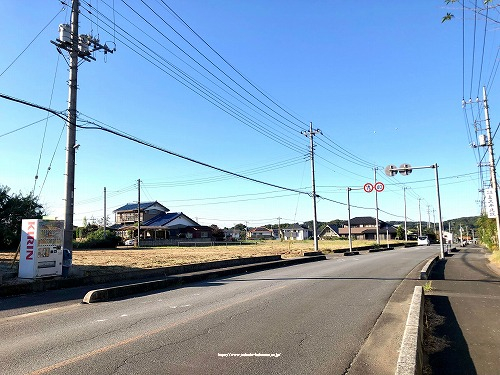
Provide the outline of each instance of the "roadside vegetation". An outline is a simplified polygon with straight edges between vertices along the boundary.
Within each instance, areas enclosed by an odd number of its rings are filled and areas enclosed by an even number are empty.
[[[492,218],[488,218],[486,215],[483,215],[478,218],[477,223],[477,235],[480,245],[485,247],[492,252],[491,256],[489,258],[491,262],[500,267],[500,253],[497,234],[496,219]]]

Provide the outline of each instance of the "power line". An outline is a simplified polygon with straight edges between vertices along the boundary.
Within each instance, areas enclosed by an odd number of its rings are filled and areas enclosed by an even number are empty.
[[[300,153],[303,152],[302,146],[292,142],[290,139],[290,133],[274,134],[280,130],[275,129],[271,130],[257,122],[256,119],[240,108],[218,94],[182,70],[150,48],[119,26],[117,26],[120,31],[116,31],[118,35],[124,38],[136,48],[134,48],[118,38],[118,40],[134,52],[184,86],[234,118],[242,123],[274,141],[281,144],[286,147]],[[107,23],[103,22],[103,25],[110,27]],[[261,112],[266,113],[260,109]],[[107,17],[103,15],[107,20]]]
[[[42,29],[31,41],[15,59],[0,73],[0,77],[20,58],[33,43],[42,33],[57,17],[61,12],[65,10],[65,7],[62,7],[57,13]]]
[[[299,119],[289,112],[283,108],[266,94],[257,87],[238,70],[222,56],[208,43],[197,33],[170,7],[166,4],[164,0],[160,0],[168,9],[175,16],[193,33],[208,47],[218,56],[230,67],[242,78],[266,98],[279,108],[290,116],[298,121],[302,125],[296,125],[300,128],[306,122]]]

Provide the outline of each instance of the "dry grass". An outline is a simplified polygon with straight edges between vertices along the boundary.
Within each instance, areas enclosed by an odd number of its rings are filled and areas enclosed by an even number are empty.
[[[494,250],[489,259],[493,263],[498,267],[500,267],[500,250],[496,250],[495,252]]]
[[[143,248],[123,247],[118,249],[102,250],[73,250],[73,266],[89,271],[113,272],[123,268],[134,269],[148,269],[229,259],[270,255],[280,255],[285,258],[302,256],[304,252],[314,251],[313,241],[261,241],[247,245],[243,245],[192,247],[171,247]],[[348,248],[348,241],[336,240],[338,241],[319,241],[319,250],[327,253],[337,249]],[[0,263],[11,263],[14,253],[0,252]],[[353,247],[372,245],[374,241],[353,241]]]

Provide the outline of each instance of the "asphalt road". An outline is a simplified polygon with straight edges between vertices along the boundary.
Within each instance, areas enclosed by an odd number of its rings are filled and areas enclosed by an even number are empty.
[[[0,318],[0,368],[4,374],[248,374],[344,374],[396,287],[415,266],[439,251],[437,246],[395,250],[350,257],[334,257],[330,260],[265,271],[189,285],[184,287],[117,301],[87,305],[67,301],[28,312],[25,307],[18,310],[10,309],[8,315]]]

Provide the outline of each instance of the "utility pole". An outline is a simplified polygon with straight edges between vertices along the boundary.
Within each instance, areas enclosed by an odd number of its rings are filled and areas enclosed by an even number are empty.
[[[420,204],[421,198],[418,198],[419,208],[419,236],[422,236],[422,227],[421,220],[422,222],[421,217],[421,206]]]
[[[483,95],[485,118],[487,135],[489,156],[491,186],[494,192],[495,197],[496,201],[495,203],[496,207],[496,215],[497,237],[497,245],[500,246],[500,221],[499,202],[498,185],[497,187],[496,171],[491,131],[489,113],[489,108],[487,102],[486,88],[483,85]]]
[[[103,224],[104,230],[103,235],[105,239],[106,237],[106,229],[107,223],[106,206],[106,187],[104,187],[104,217]]]
[[[430,227],[430,205],[427,205],[428,220],[427,225],[427,229],[431,228]]]
[[[67,271],[63,271],[63,276],[67,276],[71,263],[73,247],[74,192],[75,184],[75,159],[76,149],[80,146],[76,142],[77,93],[77,87],[78,63],[80,58],[86,61],[96,60],[90,55],[95,51],[103,49],[106,54],[115,52],[105,45],[101,45],[98,39],[88,35],[79,35],[79,0],[72,0],[71,13],[71,25],[64,24],[59,26],[60,38],[50,42],[56,46],[60,54],[62,49],[68,51],[70,56],[69,69],[68,95],[67,137],[66,146],[65,189],[65,202],[63,246],[63,263],[66,267]]]
[[[141,180],[140,179],[136,180],[138,181],[138,225],[137,242],[137,246],[140,247],[140,224],[141,220],[140,199],[140,184]]]
[[[282,237],[281,234],[280,221],[281,217],[279,217],[277,218],[278,222],[278,232],[279,238],[281,241]]]
[[[406,192],[407,186],[403,187],[404,195],[404,222],[405,238],[405,242],[409,241],[408,240],[407,231],[407,213],[406,196]]]
[[[75,173],[76,135],[77,88],[77,77],[79,52],[78,43],[78,33],[79,1],[75,0],[72,2],[71,23],[71,47],[69,51],[70,57],[70,65],[68,103],[67,137],[66,146],[66,167],[65,184],[66,188],[65,195],[65,216],[63,242],[63,247],[71,254],[70,259],[72,259],[73,243],[74,195]]]
[[[314,251],[318,253],[317,223],[317,218],[316,199],[315,180],[314,157],[314,141],[313,139],[315,134],[321,133],[321,130],[317,129],[313,130],[312,123],[310,121],[310,127],[309,131],[302,131],[301,133],[310,139],[310,147],[311,163],[312,185],[313,210],[313,225],[314,247]]]
[[[378,245],[380,244],[379,231],[379,218],[378,199],[378,192],[375,188],[375,195],[376,215],[376,240]],[[377,182],[377,176],[376,178],[377,172],[377,167],[375,167],[374,170],[374,186]]]
[[[433,230],[435,234],[436,231],[436,220],[435,215],[436,211],[433,207],[432,213],[433,211]]]
[[[351,227],[350,216],[351,218],[350,209],[350,191],[353,190],[349,187],[347,187],[347,197],[348,215],[348,232],[349,248],[349,252],[352,253],[352,244],[351,231]]]

